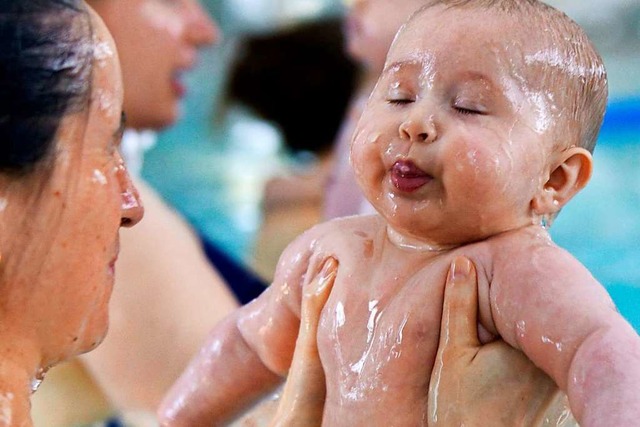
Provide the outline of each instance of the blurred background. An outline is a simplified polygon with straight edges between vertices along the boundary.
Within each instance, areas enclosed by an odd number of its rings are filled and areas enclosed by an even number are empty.
[[[223,43],[205,51],[198,67],[188,76],[189,94],[185,104],[185,118],[176,126],[161,134],[157,146],[146,155],[143,174],[199,231],[238,261],[252,265],[257,235],[263,221],[263,193],[265,183],[272,177],[314,165],[318,160],[316,154],[300,151],[293,154],[284,148],[282,134],[278,128],[257,118],[247,111],[221,102],[230,77],[228,70],[239,48],[239,39],[248,34],[267,34],[271,31],[326,17],[340,17],[343,12],[342,2],[337,0],[203,0],[225,34]],[[610,104],[595,154],[595,172],[591,183],[562,213],[551,230],[555,240],[581,260],[608,289],[623,313],[640,331],[640,139],[640,0],[555,0],[547,2],[564,11],[584,27],[599,48],[607,66],[610,84]]]

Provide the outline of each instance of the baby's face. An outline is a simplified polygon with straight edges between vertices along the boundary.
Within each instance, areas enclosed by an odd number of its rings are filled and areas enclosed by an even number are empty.
[[[367,197],[395,231],[433,246],[459,245],[540,221],[532,212],[532,197],[542,191],[554,159],[551,118],[540,105],[540,99],[550,97],[531,88],[527,79],[534,71],[525,69],[526,45],[516,40],[515,22],[494,13],[477,10],[448,10],[433,8],[412,21],[400,35],[390,50],[384,70],[355,131],[351,159],[358,181]]]

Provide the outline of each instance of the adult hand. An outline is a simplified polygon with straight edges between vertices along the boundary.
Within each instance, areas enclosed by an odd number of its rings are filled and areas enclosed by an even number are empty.
[[[524,354],[500,340],[482,345],[478,338],[478,292],[476,271],[470,260],[460,256],[452,264],[446,281],[439,347],[431,377],[428,406],[430,427],[447,426],[493,426],[578,426],[570,412],[566,397],[546,374],[534,366]]]
[[[321,272],[304,288],[301,310],[301,322],[292,363],[281,400],[275,417],[270,427],[289,427],[298,426],[312,427],[321,425],[326,393],[325,376],[318,352],[317,341],[317,332],[320,316],[329,296],[336,277],[338,264],[335,259],[330,258],[325,261]]]
[[[268,399],[260,404],[246,415],[234,423],[233,426],[254,427],[269,425],[271,427],[312,427],[321,425],[326,391],[324,371],[319,357],[317,343],[317,332],[320,316],[332,289],[337,272],[338,262],[332,258],[328,258],[324,263],[322,269],[303,290],[303,296],[301,306],[301,322],[291,367],[280,400]]]

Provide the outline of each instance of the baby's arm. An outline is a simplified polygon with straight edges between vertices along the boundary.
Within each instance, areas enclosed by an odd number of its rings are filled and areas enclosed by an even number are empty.
[[[640,337],[616,310],[608,294],[580,263],[563,250],[552,246],[511,254],[508,262],[498,262],[495,266],[491,289],[491,309],[497,330],[508,343],[523,350],[532,361],[551,376],[562,390],[568,394],[572,411],[581,426],[631,426],[640,424]]]
[[[309,259],[309,241],[304,234],[284,252],[273,284],[257,299],[233,313],[215,327],[197,356],[193,360],[165,398],[159,410],[161,425],[172,426],[219,425],[233,417],[279,383],[289,368],[298,331],[301,289]]]

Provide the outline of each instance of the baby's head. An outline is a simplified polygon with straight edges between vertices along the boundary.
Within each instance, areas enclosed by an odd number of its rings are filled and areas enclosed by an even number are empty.
[[[601,59],[580,27],[559,11],[535,0],[425,0],[425,4],[401,29],[389,52],[384,70],[372,94],[356,130],[352,147],[352,161],[357,178],[367,197],[397,232],[436,246],[455,246],[552,218],[588,181],[591,171],[591,155],[603,118],[607,95],[606,74]]]

